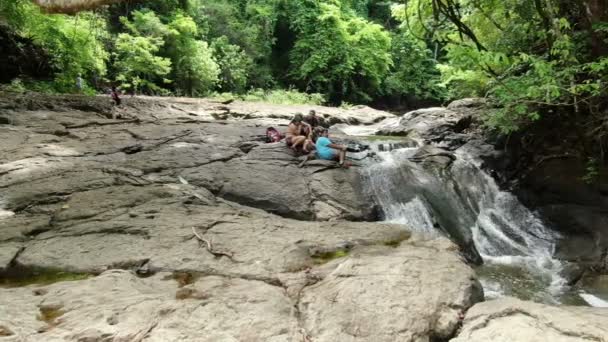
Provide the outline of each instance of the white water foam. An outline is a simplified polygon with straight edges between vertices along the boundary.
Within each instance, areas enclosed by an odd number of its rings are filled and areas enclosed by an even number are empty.
[[[335,125],[330,129],[335,129],[339,130],[348,135],[353,136],[367,136],[374,135],[382,128],[386,128],[395,127],[399,126],[400,117],[391,117],[383,120],[377,123],[369,125],[362,125],[364,126],[355,125],[339,124]]]
[[[604,308],[608,308],[608,301],[603,300],[591,294],[585,293],[586,292],[582,292],[578,295],[586,302],[591,306],[595,307]]]
[[[369,189],[373,194],[385,214],[385,221],[391,223],[402,224],[407,226],[415,232],[423,234],[425,236],[436,236],[437,232],[434,227],[434,223],[431,215],[427,209],[421,198],[417,196],[405,203],[395,201],[393,197],[388,189],[394,188],[393,179],[384,173],[385,171],[397,168],[401,165],[401,160],[405,159],[411,156],[416,152],[417,148],[402,148],[390,151],[390,146],[380,147],[388,144],[378,143],[370,147],[372,151],[381,157],[381,161],[367,169],[367,178],[370,183]]]
[[[513,194],[500,190],[494,179],[480,169],[478,163],[464,153],[458,153],[458,161],[453,168],[457,172],[458,167],[475,168],[477,176],[481,178],[482,192],[478,205],[479,211],[475,225],[471,229],[475,245],[486,264],[517,266],[525,268],[542,281],[547,282],[548,300],[558,302],[557,297],[568,289],[567,282],[561,275],[563,268],[562,262],[553,258],[555,247],[555,241],[559,238],[558,234],[545,226],[537,214],[524,207]]]
[[[390,223],[394,223],[406,225],[416,232],[422,233],[427,236],[437,235],[437,231],[435,230],[432,217],[426,208],[426,206],[417,195],[414,199],[406,203],[399,203],[390,205],[386,210],[387,216],[386,221]]]
[[[537,215],[522,205],[514,195],[500,190],[494,179],[481,170],[474,160],[465,155],[460,154],[450,169],[451,177],[448,181],[411,163],[407,160],[416,152],[417,148],[405,148],[383,153],[381,148],[372,146],[380,160],[377,164],[371,165],[367,168],[369,188],[385,215],[385,220],[394,223],[405,224],[415,231],[428,235],[440,233],[436,226],[429,204],[422,195],[417,193],[410,196],[395,195],[397,183],[405,180],[400,177],[399,170],[406,167],[411,176],[410,180],[422,186],[426,184],[443,187],[447,196],[452,196],[456,206],[453,210],[466,216],[471,214],[475,222],[469,227],[473,241],[486,265],[495,265],[491,267],[523,268],[527,283],[517,279],[518,275],[511,276],[511,286],[530,286],[543,293],[538,295],[539,300],[558,303],[558,296],[567,289],[566,280],[561,276],[563,264],[552,257],[558,235],[543,225]],[[510,293],[513,289],[505,288],[495,279],[481,279],[489,299]],[[400,202],[399,198],[408,198]]]

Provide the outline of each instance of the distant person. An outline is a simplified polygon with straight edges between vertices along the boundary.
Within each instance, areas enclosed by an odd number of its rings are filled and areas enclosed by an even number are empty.
[[[302,114],[297,113],[289,124],[285,135],[286,137],[285,141],[288,146],[292,149],[297,152],[300,147],[304,153],[309,153],[310,149],[315,145],[312,142],[312,129],[310,125],[304,122]]]
[[[76,78],[76,86],[78,93],[82,93],[83,87],[83,80],[81,76],[81,74],[77,74],[79,75]]]
[[[314,137],[316,149],[316,156],[318,159],[329,160],[333,160],[338,161],[339,165],[346,168],[351,165],[345,161],[347,146],[332,143],[328,136],[328,130],[323,127],[317,127],[314,133]]]
[[[314,110],[310,110],[309,114],[304,118],[304,122],[308,123],[312,128],[313,129],[320,126],[323,126],[324,120],[316,115],[316,111]]]
[[[114,101],[117,106],[119,106],[121,105],[121,101],[118,90],[117,90],[116,86],[112,86],[111,91],[111,97],[113,101]]]

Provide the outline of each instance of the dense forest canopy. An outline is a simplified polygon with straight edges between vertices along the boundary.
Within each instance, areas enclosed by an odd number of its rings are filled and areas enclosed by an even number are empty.
[[[438,103],[466,96],[483,96],[496,104],[498,109],[486,119],[488,124],[505,132],[511,132],[542,116],[569,113],[586,122],[596,136],[601,138],[608,130],[605,110],[608,75],[608,4],[601,0],[415,0],[399,1],[375,0],[182,0],[124,1],[71,15],[44,13],[29,0],[0,2],[0,27],[29,41],[46,52],[53,72],[45,79],[32,79],[23,74],[16,85],[37,90],[68,92],[75,90],[75,78],[81,75],[90,93],[114,83],[124,90],[141,93],[198,96],[223,93],[245,96],[283,88],[285,94],[300,94],[302,101],[357,104],[362,103],[395,105],[419,102]]]

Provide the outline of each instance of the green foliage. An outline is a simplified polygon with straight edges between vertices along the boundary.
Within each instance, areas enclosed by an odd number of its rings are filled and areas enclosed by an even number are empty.
[[[137,91],[141,90],[146,91],[157,92],[161,90],[156,82],[171,71],[171,60],[156,55],[163,43],[162,38],[152,37],[133,36],[130,34],[120,33],[116,42],[116,57],[115,68],[117,72],[116,80],[120,82],[122,88]]]
[[[167,92],[163,87],[173,83],[176,93],[192,96],[203,95],[214,89],[220,70],[212,55],[212,50],[205,41],[197,40],[199,33],[197,25],[192,18],[178,11],[172,16],[164,16],[168,23],[164,23],[153,11],[145,11],[134,11],[132,19],[122,17],[121,22],[133,35],[123,33],[119,34],[116,46],[117,53],[116,68],[118,73],[117,80],[121,81],[123,88],[133,88],[149,92]]]
[[[106,37],[106,28],[104,19],[93,13],[81,13],[74,17],[70,17],[63,15],[49,15],[41,13],[37,6],[25,1],[19,0],[13,2],[4,0],[0,6],[0,15],[22,35],[30,38],[38,45],[47,50],[52,57],[52,65],[57,72],[53,86],[58,91],[74,91],[76,87],[76,78],[80,73],[84,80],[103,75],[106,71],[106,62],[108,55],[103,45],[103,41]]]
[[[0,19],[2,19],[0,22],[4,21],[9,25],[16,29],[21,29],[25,26],[28,21],[27,14],[31,9],[29,6],[29,3],[24,0],[16,0],[12,1],[0,1]]]
[[[435,99],[439,100],[445,97],[445,87],[441,85],[440,73],[430,51],[425,44],[406,34],[399,32],[392,39],[391,53],[394,63],[388,76],[384,81],[384,92],[389,95],[396,96],[401,96],[412,95],[422,99]]]
[[[215,91],[245,94],[249,98],[280,103],[322,103],[328,98],[332,104],[347,101],[353,104],[372,101],[379,96],[441,98],[443,93],[434,61],[424,46],[398,31],[391,33],[390,3],[377,0],[165,0],[114,4],[106,11],[82,12],[75,16],[43,14],[27,0],[0,2],[0,17],[22,35],[33,38],[36,44],[49,51],[56,73],[53,82],[25,82],[24,86],[46,91],[75,92],[76,78],[80,73],[84,81],[84,92],[89,93],[109,80],[123,88],[145,93],[199,96]],[[277,88],[290,89],[283,92],[272,90]],[[311,92],[308,98],[302,92]]]
[[[587,161],[585,170],[585,174],[582,178],[582,181],[589,185],[596,184],[599,179],[600,174],[599,169],[599,163],[597,159],[593,158],[589,158]]]
[[[196,40],[198,33],[197,26],[192,18],[178,13],[168,25],[171,33],[169,39],[171,46],[170,50],[174,66],[174,77],[177,87],[189,96],[205,94],[212,90],[217,81],[220,71],[219,67],[212,56],[212,49],[209,48],[207,42]]]
[[[12,80],[11,83],[3,87],[3,90],[6,91],[21,93],[25,92],[27,89],[24,84],[22,80],[18,78]]]
[[[180,52],[180,55],[176,56],[175,61],[175,76],[178,87],[187,95],[191,96],[196,95],[204,95],[210,91],[218,80],[218,75],[221,71],[212,56],[212,51],[205,41],[187,40],[180,48],[175,50]]]
[[[211,96],[214,98],[221,101],[230,100],[238,100],[254,102],[261,102],[285,105],[321,105],[325,104],[325,99],[322,94],[314,93],[309,94],[307,93],[303,93],[293,89],[285,90],[280,89],[276,90],[272,90],[254,89],[245,94],[240,95],[231,93],[217,93]]]
[[[286,105],[295,104],[320,105],[324,104],[325,100],[323,95],[318,93],[303,93],[292,89],[286,90],[281,90],[261,91],[260,89],[253,91],[244,97],[244,100],[249,101],[254,101],[258,98],[265,102],[277,104],[284,104]]]
[[[278,0],[260,0],[250,1],[228,0],[216,0],[212,1],[202,0],[191,0],[191,13],[198,26],[204,30],[208,41],[225,38],[229,44],[239,46],[248,59],[254,62],[257,67],[248,69],[247,84],[253,87],[270,88],[276,83],[270,70],[272,47],[275,42],[274,35],[274,26],[278,13],[275,8]],[[223,78],[220,84],[222,90],[241,91],[240,89],[225,89],[226,84]],[[237,88],[241,86],[240,82],[236,82]],[[238,68],[243,67],[239,61]],[[222,75],[227,75],[222,71]]]
[[[485,119],[488,124],[506,133],[512,132],[540,118],[548,113],[569,112],[593,114],[606,99],[605,91],[608,72],[605,55],[598,47],[606,43],[608,31],[604,21],[598,21],[603,10],[605,20],[607,11],[605,5],[590,9],[579,2],[548,0],[529,1],[521,0],[456,0],[452,1],[436,0],[413,0],[393,8],[393,15],[402,22],[402,29],[430,45],[440,47],[440,66],[442,83],[448,90],[448,97],[485,96],[499,108]]]
[[[214,40],[211,46],[215,58],[220,68],[219,81],[218,88],[225,89],[240,93],[244,92],[248,83],[248,79],[253,62],[249,56],[238,46],[229,43],[227,37],[221,37]]]
[[[385,99],[411,99],[445,101],[467,96],[486,96],[500,108],[486,118],[487,124],[508,133],[561,108],[572,111],[595,111],[602,106],[608,75],[606,5],[593,12],[582,3],[565,0],[411,0],[393,3],[380,0],[164,0],[111,5],[108,11],[83,12],[75,16],[42,14],[29,0],[0,2],[0,16],[10,27],[50,52],[56,73],[53,81],[35,85],[51,85],[52,91],[75,91],[75,78],[82,73],[86,91],[103,79],[116,80],[124,87],[152,93],[168,93],[200,96],[213,92],[258,94],[261,88],[266,101],[270,90],[280,88],[321,94],[330,103],[346,102],[356,104]],[[25,88],[35,83],[24,82]]]
[[[371,23],[359,17],[349,15],[342,11],[338,1],[329,1],[317,2],[308,0],[291,6],[294,13],[292,24],[298,38],[291,53],[291,64],[295,66],[291,73],[295,79],[307,86],[307,90],[326,93],[335,103],[343,100],[358,101],[369,101],[378,91],[383,79],[387,74],[392,63],[390,52],[391,42],[389,34],[379,25]]]
[[[132,14],[132,20],[130,20],[126,17],[121,17],[120,20],[127,30],[136,35],[150,37],[161,38],[169,34],[169,30],[167,26],[161,22],[160,18],[152,11],[134,11]]]

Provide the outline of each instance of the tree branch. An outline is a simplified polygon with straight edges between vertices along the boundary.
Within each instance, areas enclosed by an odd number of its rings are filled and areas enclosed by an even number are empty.
[[[207,250],[213,255],[217,257],[224,256],[225,256],[232,260],[232,253],[215,250],[213,248],[212,241],[204,238],[199,234],[197,232],[195,227],[192,227],[192,231],[194,235],[199,241],[204,243],[206,247]]]

